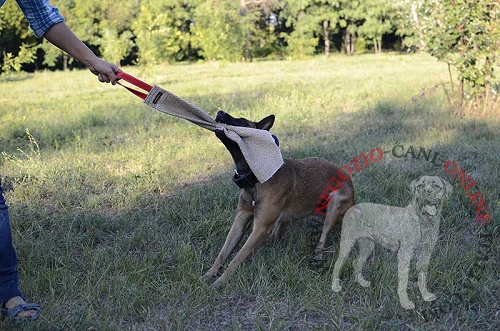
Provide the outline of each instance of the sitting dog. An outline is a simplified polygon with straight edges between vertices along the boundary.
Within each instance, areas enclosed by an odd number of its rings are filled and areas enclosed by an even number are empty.
[[[305,218],[313,215],[320,195],[331,178],[339,173],[339,168],[329,161],[319,158],[308,158],[297,160],[285,159],[283,165],[270,179],[263,183],[257,181],[237,144],[226,137],[223,130],[216,130],[215,134],[227,148],[232,156],[236,166],[234,180],[241,188],[235,219],[220,252],[213,265],[203,277],[207,281],[217,275],[223,264],[239,242],[253,218],[253,228],[250,235],[240,250],[232,260],[223,274],[212,284],[217,287],[224,283],[228,278],[246,258],[255,252],[269,234],[276,239],[280,239],[287,224],[288,220]],[[315,259],[321,260],[323,250],[327,235],[336,223],[340,223],[344,214],[354,203],[354,192],[351,180],[347,178],[340,189],[331,195],[326,210],[326,215],[321,237],[315,251]],[[216,117],[217,122],[235,126],[247,127],[265,130],[269,130],[274,123],[274,115],[269,116],[258,122],[253,122],[244,118],[234,118],[225,112],[219,111]]]
[[[413,181],[410,186],[413,196],[411,203],[406,207],[395,207],[370,203],[361,203],[354,206],[347,211],[343,220],[339,253],[333,272],[332,290],[336,292],[340,291],[339,273],[345,260],[356,241],[359,243],[359,255],[354,267],[354,271],[357,281],[364,287],[370,286],[370,282],[364,279],[361,272],[363,265],[374,249],[375,241],[390,249],[398,252],[398,292],[400,303],[405,309],[412,309],[416,306],[408,299],[407,288],[410,263],[415,253],[419,253],[416,265],[418,273],[418,286],[424,301],[432,301],[437,297],[427,290],[427,283],[428,267],[431,255],[438,237],[441,210],[444,199],[451,194],[453,188],[450,184],[439,177],[433,176],[423,176]]]

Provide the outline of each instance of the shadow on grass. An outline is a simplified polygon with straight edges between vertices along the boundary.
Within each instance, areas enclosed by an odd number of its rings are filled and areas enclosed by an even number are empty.
[[[35,76],[32,74],[23,72],[21,73],[10,72],[12,73],[2,73],[0,76],[0,83],[15,82],[27,80],[32,78]]]

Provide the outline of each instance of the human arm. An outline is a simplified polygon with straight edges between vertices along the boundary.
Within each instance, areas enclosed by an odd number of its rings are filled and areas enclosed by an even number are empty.
[[[122,72],[118,67],[103,60],[96,56],[83,42],[79,40],[64,22],[60,22],[51,26],[43,36],[51,43],[57,47],[63,50],[83,64],[93,73],[98,76],[99,81],[109,83],[115,84],[118,78],[115,73]]]
[[[45,37],[48,41],[67,53],[89,68],[91,72],[98,76],[99,81],[104,82],[110,82],[115,84],[118,79],[115,74],[122,71],[118,67],[103,60],[98,57],[80,40],[74,34],[64,22],[64,18],[59,13],[58,9],[50,5],[48,0],[16,0],[28,21],[30,26],[37,38]]]

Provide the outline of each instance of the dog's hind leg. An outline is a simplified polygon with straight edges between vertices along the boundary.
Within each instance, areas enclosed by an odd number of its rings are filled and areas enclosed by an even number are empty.
[[[324,247],[328,235],[330,231],[331,231],[335,224],[340,223],[342,219],[347,211],[353,204],[352,191],[342,190],[330,192],[330,198],[329,202],[327,206],[327,210],[321,236],[319,241],[315,249],[314,254],[313,261],[323,261],[323,257]]]
[[[356,276],[356,279],[361,286],[365,287],[369,287],[371,284],[371,282],[364,279],[362,275],[362,268],[364,264],[373,251],[375,246],[375,242],[369,239],[363,238],[358,240],[359,250],[359,254],[357,259],[354,265],[354,272]]]
[[[232,252],[241,239],[249,223],[253,217],[253,211],[247,209],[239,208],[239,209],[223,246],[214,263],[210,269],[203,275],[202,280],[208,281],[218,274],[218,272],[227,258]]]
[[[288,226],[289,222],[286,215],[282,214],[278,219],[275,224],[271,233],[271,236],[274,241],[279,241],[283,238],[284,234],[285,233]]]
[[[335,263],[332,278],[332,290],[335,292],[339,292],[342,288],[340,284],[340,272],[343,265],[350,252],[356,241],[356,239],[351,237],[346,233],[345,238],[343,235],[340,243],[339,254],[337,259]],[[345,231],[343,228],[343,232],[349,232]]]

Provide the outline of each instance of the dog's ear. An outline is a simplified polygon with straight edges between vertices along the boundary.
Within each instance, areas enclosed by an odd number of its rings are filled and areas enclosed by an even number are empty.
[[[445,195],[446,197],[450,196],[453,191],[453,186],[451,184],[440,177],[439,178],[444,186],[445,190]]]
[[[260,121],[256,123],[256,128],[258,129],[265,130],[269,131],[273,125],[275,120],[275,116],[273,115],[269,115]]]

